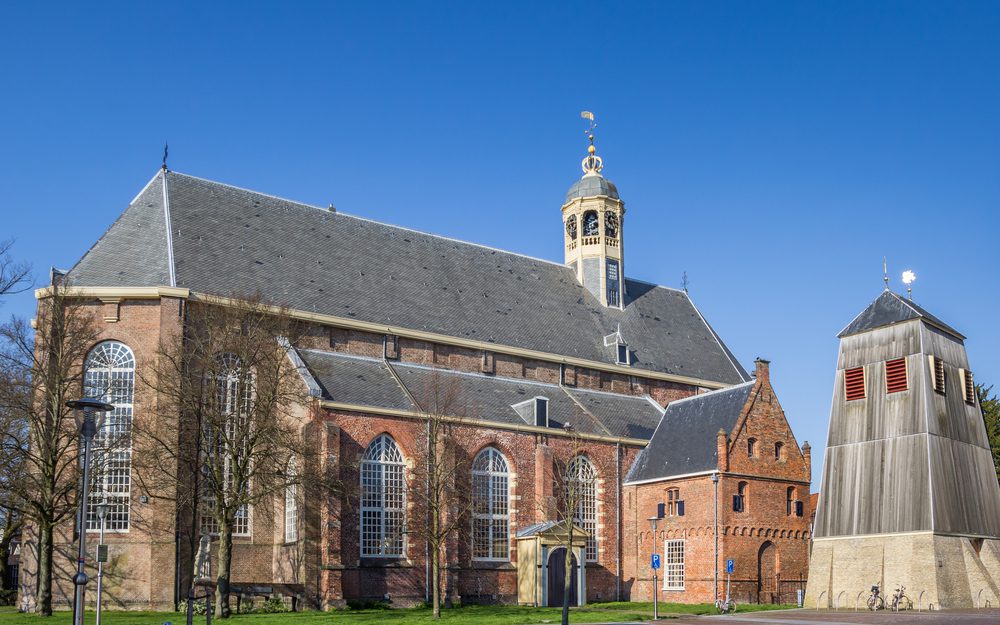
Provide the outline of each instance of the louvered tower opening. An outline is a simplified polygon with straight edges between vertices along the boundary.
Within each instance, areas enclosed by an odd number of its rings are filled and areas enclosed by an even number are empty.
[[[853,401],[865,398],[865,379],[863,366],[845,370],[845,392],[847,401]]]
[[[908,387],[907,382],[906,358],[891,360],[885,362],[886,384],[886,390],[888,394],[906,391]]]

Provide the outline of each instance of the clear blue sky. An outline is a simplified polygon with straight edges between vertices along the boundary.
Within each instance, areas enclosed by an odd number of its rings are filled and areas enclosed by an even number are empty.
[[[598,149],[626,204],[627,272],[633,277],[676,287],[686,270],[694,301],[745,365],[758,355],[772,360],[772,378],[797,437],[814,445],[814,488],[818,488],[837,350],[835,334],[880,292],[884,254],[897,290],[902,269],[917,272],[914,299],[965,334],[976,379],[1000,386],[997,235],[1000,194],[1000,4],[967,2],[753,3],[286,3],[7,3],[0,12],[0,239],[16,237],[15,254],[32,262],[41,283],[49,266],[70,267],[110,224],[158,168],[165,139],[169,140],[171,169],[406,226],[561,262],[560,204],[584,157],[583,108],[598,113]],[[7,298],[2,314],[32,314],[32,297]]]

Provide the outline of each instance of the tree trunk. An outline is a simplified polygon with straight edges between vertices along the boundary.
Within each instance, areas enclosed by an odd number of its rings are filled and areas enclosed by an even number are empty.
[[[218,556],[218,571],[216,589],[216,600],[215,615],[219,618],[228,618],[231,614],[229,602],[232,553],[232,529],[230,524],[220,524],[220,532]]]
[[[433,591],[432,595],[433,615],[433,619],[440,619],[441,614],[440,579],[440,558],[439,547],[435,547],[432,556],[432,575]]]
[[[36,609],[37,613],[43,616],[52,616],[52,586],[53,532],[51,524],[39,523],[38,575],[37,586]]]
[[[562,614],[562,625],[569,625],[569,611],[570,593],[572,586],[573,573],[572,564],[572,540],[565,550],[564,560],[565,564],[564,568],[565,572],[564,579],[563,599]],[[572,538],[572,530],[570,535]]]

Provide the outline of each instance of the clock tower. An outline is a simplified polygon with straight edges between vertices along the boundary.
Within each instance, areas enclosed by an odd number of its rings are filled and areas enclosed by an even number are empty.
[[[578,281],[606,307],[624,308],[625,300],[623,234],[624,203],[620,200],[616,186],[601,175],[603,164],[601,157],[597,156],[592,132],[589,136],[588,154],[582,161],[583,177],[572,185],[568,192],[562,210],[565,248],[565,263],[572,268]]]

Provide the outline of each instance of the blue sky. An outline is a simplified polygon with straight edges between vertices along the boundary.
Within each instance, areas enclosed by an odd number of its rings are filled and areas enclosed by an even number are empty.
[[[881,291],[883,256],[887,256],[895,289],[904,268],[917,272],[914,299],[968,336],[968,350],[977,380],[1000,387],[997,236],[1000,195],[1000,6],[995,3],[773,3],[169,3],[7,3],[0,13],[0,239],[16,238],[15,254],[33,263],[38,281],[46,281],[48,266],[70,267],[110,224],[158,168],[165,139],[176,170],[383,221],[561,261],[560,205],[586,151],[581,109],[598,114],[598,151],[626,203],[626,270],[631,277],[677,287],[686,270],[695,302],[746,367],[758,355],[772,360],[772,378],[796,436],[814,446],[814,488],[818,488],[837,351],[836,333]],[[1,314],[31,315],[34,300],[28,294],[6,299]]]

